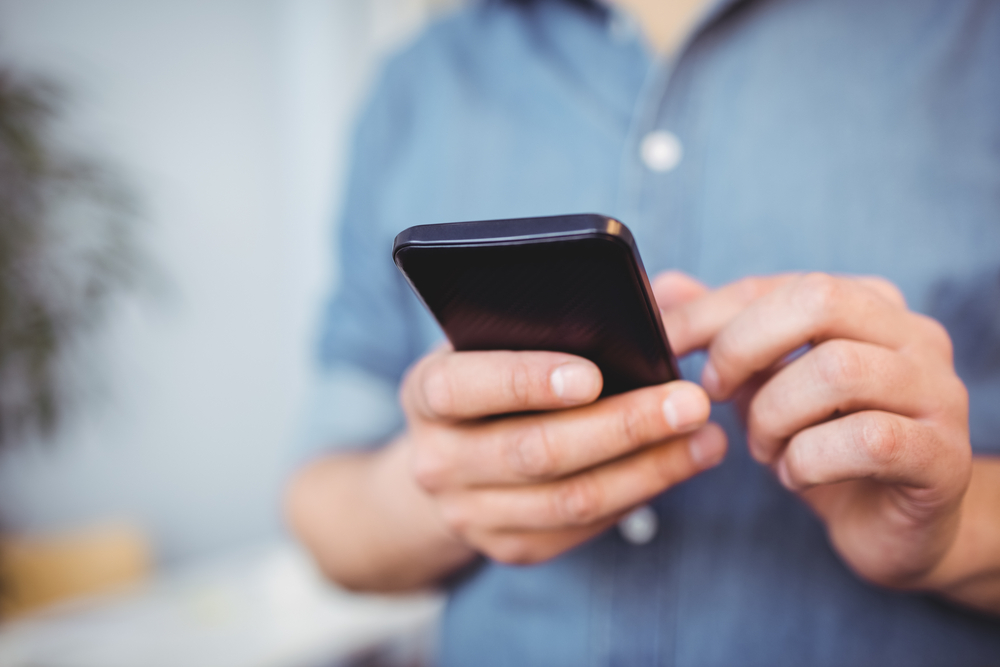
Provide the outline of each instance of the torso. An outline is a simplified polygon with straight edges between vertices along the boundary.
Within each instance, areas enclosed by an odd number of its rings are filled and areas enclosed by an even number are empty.
[[[941,317],[956,340],[957,364],[972,393],[972,435],[978,451],[1000,451],[1000,214],[1000,4],[992,2],[885,0],[782,0],[736,3],[699,33],[667,72],[638,44],[610,34],[599,18],[552,0],[528,9],[474,7],[438,26],[390,67],[381,94],[388,147],[372,132],[373,154],[382,155],[364,221],[380,248],[390,248],[392,235],[411,224],[591,211],[611,214],[631,226],[649,273],[679,267],[714,285],[750,274],[803,269],[883,275],[901,285],[912,307]],[[724,405],[716,413],[730,433],[730,456],[724,465],[657,498],[660,531],[649,545],[631,546],[615,530],[545,565],[523,569],[485,563],[454,586],[441,647],[444,665],[926,665],[987,663],[1000,656],[1000,624],[922,596],[888,592],[861,583],[834,555],[817,520],[746,455],[740,425]],[[409,337],[409,356],[392,362],[397,372],[441,335],[414,298],[399,296],[405,303],[394,325]],[[640,160],[639,143],[653,129],[672,132],[684,147],[680,163],[669,171],[654,172]],[[683,365],[689,376],[700,362],[695,357]]]

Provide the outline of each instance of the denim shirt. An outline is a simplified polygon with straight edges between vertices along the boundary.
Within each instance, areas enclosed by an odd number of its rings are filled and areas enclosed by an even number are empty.
[[[387,64],[358,127],[349,195],[341,222],[341,287],[327,308],[318,356],[325,380],[317,392],[309,438],[314,445],[378,443],[402,426],[394,391],[406,367],[442,337],[389,259],[393,235],[413,224],[586,212],[614,215],[631,227],[649,274],[679,268],[714,286],[748,275],[797,270],[878,274],[900,285],[911,308],[939,318],[954,337],[957,369],[971,391],[971,437],[977,454],[1000,454],[1000,2],[963,0],[754,0],[717,2],[673,58],[654,60],[634,28],[606,8],[561,0],[476,3],[440,20]],[[441,662],[454,666],[725,665],[893,665],[1000,664],[1000,620],[960,609],[932,596],[879,589],[860,581],[833,552],[820,521],[747,455],[743,429],[728,404],[712,411],[728,432],[731,448],[724,464],[666,492],[651,502],[659,526],[651,542],[633,545],[615,529],[551,561],[531,568],[506,566],[484,560],[455,578],[442,628]],[[697,378],[701,359],[696,354],[681,363],[687,377]]]

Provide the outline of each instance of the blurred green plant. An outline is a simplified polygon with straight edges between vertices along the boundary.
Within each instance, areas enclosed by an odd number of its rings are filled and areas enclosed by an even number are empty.
[[[72,347],[105,316],[112,295],[135,282],[138,266],[134,241],[135,206],[125,189],[95,162],[58,150],[52,137],[63,95],[52,84],[17,77],[12,71],[0,67],[0,449],[32,436],[50,436],[65,415],[70,392],[65,381],[65,360]]]

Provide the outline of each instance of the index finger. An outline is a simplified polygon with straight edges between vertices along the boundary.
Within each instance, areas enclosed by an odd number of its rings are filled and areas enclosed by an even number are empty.
[[[603,464],[651,445],[691,432],[704,424],[710,414],[710,402],[702,387],[686,381],[675,381],[613,396],[580,408],[467,425],[438,434],[437,446],[448,460],[449,478],[452,484],[497,486],[555,479]]]
[[[672,349],[677,356],[682,356],[692,351],[707,347],[716,334],[736,318],[750,303],[799,277],[799,274],[783,274],[774,276],[745,278],[728,284],[691,301],[661,310],[662,318]]]
[[[596,400],[604,384],[598,367],[589,360],[563,353],[538,351],[496,351],[456,352],[445,349],[429,354],[413,368],[404,380],[401,392],[402,407],[409,413],[431,421],[460,421],[516,412],[550,410],[585,404]]]
[[[717,400],[725,399],[755,373],[766,369],[805,345],[836,338],[842,338],[899,350],[918,328],[915,315],[863,281],[817,273],[802,276],[781,286],[752,304],[719,333],[712,342],[702,377],[702,385]]]

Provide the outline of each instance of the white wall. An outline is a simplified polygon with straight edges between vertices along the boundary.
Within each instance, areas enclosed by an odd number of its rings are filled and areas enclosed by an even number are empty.
[[[165,2],[125,0],[0,0],[0,60],[60,80],[72,94],[64,133],[69,142],[117,167],[139,195],[146,220],[142,238],[170,285],[166,296],[141,295],[123,301],[91,353],[103,385],[51,446],[25,448],[0,459],[0,514],[8,527],[49,530],[115,517],[135,519],[149,530],[161,557],[169,561],[236,543],[262,539],[280,530],[278,502],[282,477],[308,382],[315,316],[330,279],[331,226],[348,127],[379,51],[407,36],[425,16],[427,0],[189,0]]]

